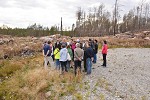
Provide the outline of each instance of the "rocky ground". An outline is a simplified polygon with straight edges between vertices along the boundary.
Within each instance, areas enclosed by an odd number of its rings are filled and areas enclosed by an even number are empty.
[[[105,100],[150,100],[150,51],[149,47],[148,49],[139,48],[139,49],[134,48],[130,49],[119,48],[117,49],[110,49],[108,52],[107,61],[108,64],[106,68],[100,66],[102,63],[102,57],[100,53],[98,55],[98,60],[97,64],[94,64],[93,67],[92,74],[88,76],[85,76],[84,80],[84,84],[85,82],[87,84],[83,86],[85,87],[79,91],[83,97],[88,99],[89,100],[96,100],[100,99]]]

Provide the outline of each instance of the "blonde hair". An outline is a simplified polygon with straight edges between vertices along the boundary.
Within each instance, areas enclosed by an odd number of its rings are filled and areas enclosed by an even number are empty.
[[[80,43],[76,43],[76,47],[80,47]]]

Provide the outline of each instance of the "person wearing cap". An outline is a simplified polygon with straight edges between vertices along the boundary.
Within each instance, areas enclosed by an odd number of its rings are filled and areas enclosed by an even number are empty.
[[[81,73],[81,65],[82,59],[84,55],[84,51],[80,48],[80,43],[76,43],[76,47],[74,51],[74,60],[75,68],[74,66],[75,77],[77,73],[77,68],[79,68],[79,73],[77,74]]]
[[[65,44],[62,44],[62,49],[60,51],[60,59],[59,60],[61,64],[62,74],[65,72],[68,72],[67,67],[67,63],[68,51]]]
[[[80,43],[80,40],[78,39],[75,41],[78,43]]]

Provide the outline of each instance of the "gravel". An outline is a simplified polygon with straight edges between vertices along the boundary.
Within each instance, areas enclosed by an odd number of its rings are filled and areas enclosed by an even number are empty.
[[[132,49],[126,48],[118,48],[116,49],[110,49],[108,50],[107,61],[107,67],[105,68],[101,66],[102,64],[102,56],[100,52],[99,52],[98,56],[98,60],[97,64],[93,64],[93,68],[95,68],[96,69],[92,69],[92,74],[85,77],[83,81],[86,82],[88,82],[88,84],[90,88],[86,90],[84,89],[81,91],[79,92],[82,92],[83,97],[85,97],[85,94],[89,93],[88,100],[96,100],[104,98],[106,100],[135,100],[150,100],[150,48],[130,48]],[[97,84],[98,82],[98,86]]]

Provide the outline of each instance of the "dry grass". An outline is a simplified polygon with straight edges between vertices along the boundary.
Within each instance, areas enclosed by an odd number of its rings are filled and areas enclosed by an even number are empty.
[[[13,66],[12,65],[12,59],[10,62],[6,61],[2,63],[4,63],[2,67],[0,67],[4,69],[2,70],[7,70],[5,73],[9,73],[7,71],[9,71],[6,67],[10,68],[8,65],[11,65],[12,67],[11,67],[10,72],[12,69],[13,71],[13,72],[10,77],[4,80],[0,85],[0,99],[5,100],[10,100],[10,99],[14,100],[18,99],[25,100],[48,100],[46,99],[54,100],[58,100],[58,99],[68,95],[71,95],[77,92],[76,88],[79,81],[81,81],[81,80],[75,77],[73,73],[65,73],[64,75],[60,75],[59,72],[53,69],[51,69],[45,70],[43,67],[43,59],[41,55],[40,56],[25,58],[27,59],[21,59],[17,58],[14,60],[13,61],[16,61]],[[17,70],[13,69],[13,67],[19,67]],[[48,91],[49,93],[50,91],[50,95],[46,95]],[[7,75],[4,76],[7,77]]]

